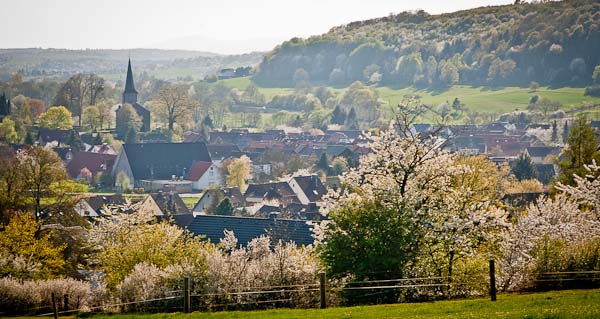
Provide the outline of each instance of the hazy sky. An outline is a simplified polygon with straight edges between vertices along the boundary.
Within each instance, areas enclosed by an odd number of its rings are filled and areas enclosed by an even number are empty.
[[[353,21],[383,16],[407,10],[422,9],[430,13],[441,13],[482,6],[513,3],[512,0],[430,0],[411,1],[391,0],[298,0],[294,1],[280,0],[135,0],[1,0],[3,14],[0,23],[2,34],[1,46],[5,48],[25,47],[84,48],[136,48],[145,47],[201,50],[223,53],[242,53],[254,50],[268,50],[282,41],[295,36],[304,37],[327,32],[331,27]]]

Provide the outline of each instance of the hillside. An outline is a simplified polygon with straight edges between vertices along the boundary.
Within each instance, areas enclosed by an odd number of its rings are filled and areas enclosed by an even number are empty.
[[[535,81],[544,86],[582,86],[590,83],[594,67],[600,63],[597,53],[600,49],[600,3],[593,0],[575,0],[562,2],[526,3],[505,6],[485,7],[439,15],[431,15],[423,11],[402,13],[376,19],[355,22],[332,28],[328,33],[306,39],[294,38],[281,44],[268,54],[261,64],[254,80],[262,85],[277,86],[292,86],[299,77],[308,77],[311,82],[335,85],[346,85],[356,80],[393,87],[445,87],[457,84],[503,86],[523,86]]]
[[[121,77],[125,70],[128,57],[132,58],[137,72],[146,72],[158,78],[165,79],[174,79],[187,76],[194,78],[200,78],[221,68],[254,65],[261,61],[263,53],[257,52],[239,55],[224,55],[199,51],[146,49],[116,50],[101,49],[95,50],[79,50],[57,49],[24,48],[26,49],[0,49],[0,77],[9,78],[12,73],[19,72],[26,77],[66,77],[78,73],[93,73],[102,75],[107,78],[111,78],[115,75]]]

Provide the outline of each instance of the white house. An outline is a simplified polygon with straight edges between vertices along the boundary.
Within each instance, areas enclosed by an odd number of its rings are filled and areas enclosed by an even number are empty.
[[[192,190],[202,190],[207,188],[212,185],[222,185],[222,178],[217,166],[212,162],[197,161],[192,164],[192,166],[185,179],[192,182]]]

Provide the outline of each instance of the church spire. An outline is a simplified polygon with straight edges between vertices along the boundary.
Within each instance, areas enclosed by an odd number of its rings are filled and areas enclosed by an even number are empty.
[[[131,65],[131,61],[129,58],[128,65],[127,74],[125,88],[124,93],[137,93],[134,86],[132,70]]]
[[[123,94],[123,103],[127,103],[132,104],[137,103],[137,91],[135,90],[131,65],[131,60],[129,59],[128,63],[128,67],[126,80],[125,87]]]

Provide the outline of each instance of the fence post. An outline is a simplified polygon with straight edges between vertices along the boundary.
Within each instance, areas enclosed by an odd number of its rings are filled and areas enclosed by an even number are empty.
[[[52,306],[54,317],[54,319],[57,319],[58,317],[58,311],[56,303],[55,294],[51,292]]]
[[[63,309],[64,311],[68,311],[69,309],[69,298],[68,294],[64,294],[63,299]]]
[[[184,311],[185,313],[189,313],[190,311],[190,281],[189,277],[185,277],[184,280]]]
[[[489,266],[490,286],[490,291],[491,301],[496,301],[496,289],[495,270],[495,264],[493,259],[489,259]]]
[[[319,273],[320,287],[320,308],[323,309],[327,308],[326,295],[326,279],[325,274],[326,273],[323,272]]]

